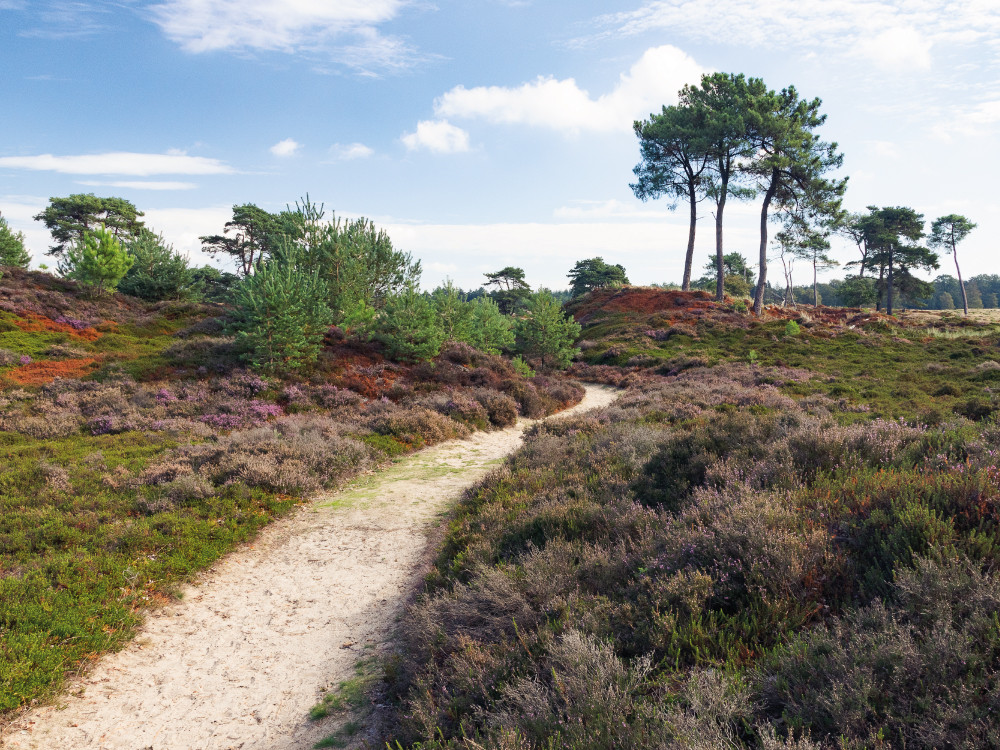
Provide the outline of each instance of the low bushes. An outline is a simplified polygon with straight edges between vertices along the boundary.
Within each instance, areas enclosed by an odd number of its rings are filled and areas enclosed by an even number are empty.
[[[857,407],[830,399],[794,401],[782,392],[807,380],[803,371],[730,364],[682,371],[671,378],[646,376],[609,408],[531,429],[524,448],[467,494],[452,522],[423,596],[410,609],[386,678],[399,712],[386,740],[414,748],[688,748],[979,747],[997,744],[992,716],[998,669],[997,580],[991,572],[999,562],[994,458],[1000,435],[995,425],[960,421],[932,427],[880,420],[841,424],[841,410]]]

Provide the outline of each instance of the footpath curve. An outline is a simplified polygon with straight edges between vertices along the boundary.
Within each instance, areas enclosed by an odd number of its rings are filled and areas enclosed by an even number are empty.
[[[465,490],[520,445],[523,432],[533,422],[522,419],[516,426],[443,443],[407,457],[380,472],[352,482],[341,492],[324,494],[263,530],[254,542],[227,555],[184,590],[182,599],[149,615],[138,637],[121,652],[107,656],[55,704],[30,710],[6,728],[0,739],[0,747],[12,750],[264,750],[309,748],[329,732],[329,724],[309,722],[307,711],[321,699],[323,688],[351,676],[355,662],[370,648],[382,643],[418,581],[428,542],[428,532]],[[551,419],[610,404],[618,394],[613,389],[589,385],[583,402]]]

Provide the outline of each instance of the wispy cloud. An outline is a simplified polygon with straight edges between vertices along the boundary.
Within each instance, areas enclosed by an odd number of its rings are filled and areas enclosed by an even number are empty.
[[[349,144],[334,144],[330,149],[331,156],[338,160],[343,160],[345,161],[368,158],[374,155],[374,149],[360,142],[356,142]]]
[[[764,4],[756,0],[652,0],[631,11],[607,14],[597,19],[598,35],[635,35],[654,30],[662,30],[698,41],[736,46],[775,48],[823,49],[829,53],[863,57],[887,68],[929,67],[932,45],[949,43],[964,44],[996,40],[1000,34],[1000,6],[993,0],[968,0],[961,2],[946,0],[827,0],[808,2],[800,0],[771,0]]]
[[[113,152],[98,154],[58,156],[50,154],[23,156],[0,157],[0,168],[22,169],[36,171],[49,171],[70,174],[145,176],[175,174],[196,175],[231,174],[236,170],[218,159],[188,155],[182,152],[172,151],[164,154]]]
[[[292,138],[287,138],[270,147],[271,154],[281,158],[290,157],[296,154],[301,149],[301,144],[296,141]]]
[[[416,131],[403,136],[402,141],[408,150],[425,150],[443,154],[465,152],[470,149],[469,134],[464,130],[452,124],[446,120],[429,120],[419,122]]]
[[[611,92],[595,97],[580,87],[574,79],[539,78],[516,87],[485,86],[468,89],[458,85],[435,101],[435,113],[442,118],[481,118],[491,122],[524,124],[571,132],[588,131],[609,132],[630,130],[633,120],[645,116],[662,105],[677,101],[677,91],[686,83],[696,83],[705,70],[681,50],[671,46],[649,48],[629,71],[620,75],[618,83]]]
[[[416,56],[412,48],[401,39],[380,34],[378,27],[396,17],[408,0],[168,0],[150,7],[152,18],[170,39],[192,54],[216,51],[277,51],[287,53],[315,53],[322,50],[331,61],[360,69],[378,68],[389,69],[408,67]]]
[[[99,187],[110,187],[142,190],[165,191],[170,191],[189,190],[197,187],[197,183],[176,181],[106,181],[84,180],[77,183],[81,185]]]
[[[111,18],[111,9],[101,2],[75,2],[71,0],[56,0],[39,3],[30,16],[35,25],[21,31],[20,35],[25,37],[58,40],[91,36],[106,29]],[[15,1],[6,6],[0,5],[0,9],[19,10],[26,9],[26,5]]]

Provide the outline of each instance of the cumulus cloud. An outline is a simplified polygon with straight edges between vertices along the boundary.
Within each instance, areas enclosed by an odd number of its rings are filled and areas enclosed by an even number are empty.
[[[637,202],[625,203],[616,199],[606,200],[580,200],[574,201],[569,205],[556,208],[553,213],[554,218],[561,219],[586,220],[628,219],[640,218],[645,219],[662,218],[665,212],[662,207],[651,207]]]
[[[330,152],[335,159],[342,160],[352,160],[370,158],[375,152],[371,147],[359,142],[348,144],[335,144],[331,147]]]
[[[295,155],[302,145],[291,138],[287,138],[275,144],[269,149],[272,155],[279,157],[289,157]]]
[[[196,175],[229,174],[234,172],[233,168],[218,159],[188,155],[178,151],[171,151],[164,154],[157,154],[126,152],[113,152],[98,154],[59,156],[48,154],[25,156],[0,157],[0,168],[22,169],[36,171],[52,171],[67,174],[95,174],[143,176],[173,174]]]
[[[585,131],[609,132],[630,130],[633,120],[645,116],[662,105],[676,102],[678,90],[685,84],[697,82],[705,70],[686,54],[673,46],[667,45],[648,49],[627,73],[621,74],[614,90],[594,98],[573,79],[539,78],[516,87],[489,86],[470,88],[458,85],[435,101],[435,113],[442,118],[481,118],[491,122],[524,124],[574,132]]]
[[[446,120],[419,121],[415,132],[406,134],[401,138],[408,150],[426,150],[441,154],[464,152],[470,149],[469,135],[466,131],[452,124]]]
[[[326,51],[331,60],[355,67],[406,67],[414,53],[401,39],[380,35],[378,26],[394,18],[407,0],[166,0],[149,8],[153,19],[170,39],[192,53],[226,50],[278,51],[288,53]]]

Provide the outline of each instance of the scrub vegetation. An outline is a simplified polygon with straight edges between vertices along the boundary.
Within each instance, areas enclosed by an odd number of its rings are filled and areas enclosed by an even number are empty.
[[[523,449],[466,494],[451,523],[424,591],[405,617],[396,654],[387,663],[384,688],[396,706],[383,739],[405,748],[910,748],[987,747],[997,745],[1000,578],[1000,477],[995,466],[1000,434],[995,416],[1000,327],[941,315],[933,328],[861,310],[769,310],[759,319],[700,293],[627,288],[594,291],[570,306],[583,328],[577,377],[624,386],[622,398],[604,410],[533,428]]]
[[[243,346],[235,323],[260,308],[239,306],[240,300],[285,294],[280,273],[249,276],[254,285],[218,304],[201,295],[147,302],[77,281],[9,266],[0,279],[0,563],[0,718],[56,692],[66,675],[77,672],[106,651],[118,649],[135,633],[144,609],[168,601],[178,585],[312,492],[338,485],[401,454],[448,439],[511,425],[520,416],[539,417],[580,401],[582,387],[550,372],[526,378],[523,364],[442,335],[435,349],[407,358],[375,339],[331,326],[328,312],[307,364],[295,368],[273,367],[288,350]],[[514,319],[489,323],[502,331],[504,349],[513,350]],[[482,319],[489,300],[475,305],[460,301]]]

